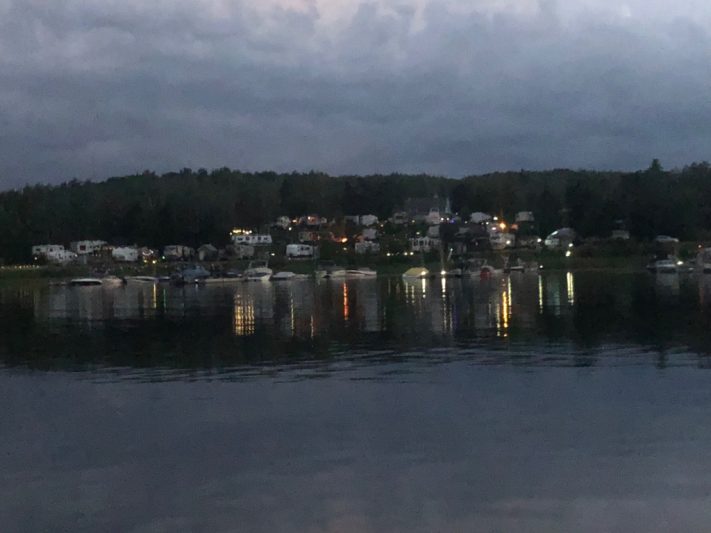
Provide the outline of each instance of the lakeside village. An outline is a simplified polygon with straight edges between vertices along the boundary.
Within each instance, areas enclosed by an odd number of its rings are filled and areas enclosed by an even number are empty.
[[[383,220],[372,214],[350,215],[332,221],[313,213],[295,218],[281,216],[265,228],[237,228],[232,230],[223,248],[207,242],[195,248],[184,244],[169,244],[158,250],[143,246],[112,245],[102,240],[83,240],[70,243],[68,249],[62,244],[39,244],[32,247],[33,268],[53,269],[57,272],[92,274],[70,280],[71,285],[121,283],[128,281],[190,283],[220,283],[240,281],[276,281],[311,277],[324,278],[372,277],[378,274],[399,275],[406,279],[421,279],[433,277],[485,277],[508,272],[541,270],[545,262],[560,268],[571,268],[576,257],[593,257],[598,249],[614,250],[619,255],[646,255],[646,269],[661,274],[688,272],[711,273],[711,248],[690,244],[684,251],[677,238],[660,234],[650,243],[637,243],[620,222],[607,240],[582,240],[573,228],[562,227],[545,236],[538,235],[535,213],[528,211],[517,212],[512,220],[482,212],[471,213],[466,219],[451,211],[449,200],[435,198],[407,199],[404,209]]]

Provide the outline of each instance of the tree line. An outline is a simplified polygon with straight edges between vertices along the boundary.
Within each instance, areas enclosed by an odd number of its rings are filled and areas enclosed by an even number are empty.
[[[194,171],[190,169],[158,175],[149,171],[99,182],[73,180],[59,185],[35,185],[0,193],[0,256],[6,263],[28,261],[32,244],[61,243],[85,239],[101,239],[118,244],[134,243],[154,247],[177,243],[196,245],[208,242],[218,245],[226,244],[231,227],[263,228],[281,214],[292,217],[313,213],[330,218],[351,214],[374,214],[384,219],[403,206],[408,198],[450,197],[452,210],[465,216],[477,210],[511,219],[517,211],[534,211],[541,236],[564,224],[574,227],[583,237],[607,237],[615,227],[625,226],[635,238],[646,239],[662,233],[689,240],[711,238],[711,167],[707,162],[695,163],[678,170],[665,171],[656,159],[646,170],[631,172],[568,170],[500,172],[457,179],[425,175],[330,176],[319,172],[281,174],[272,172],[249,173],[227,168]]]

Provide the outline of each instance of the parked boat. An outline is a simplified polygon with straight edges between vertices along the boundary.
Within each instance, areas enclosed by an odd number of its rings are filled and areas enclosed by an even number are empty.
[[[407,280],[428,279],[432,276],[427,268],[421,267],[414,267],[409,269],[404,273],[402,275],[402,279]]]
[[[265,282],[269,281],[273,274],[273,270],[268,267],[267,261],[253,261],[249,263],[248,267],[243,274],[243,279],[247,281],[260,281]]]
[[[127,276],[125,279],[127,283],[155,284],[159,281],[157,277],[153,276],[143,275],[139,275],[137,276]]]
[[[352,269],[346,269],[346,277],[351,278],[373,278],[377,276],[377,272],[369,268],[365,267],[364,268]]]
[[[199,265],[193,265],[184,268],[171,276],[171,281],[178,285],[182,285],[194,283],[198,283],[205,279],[210,277],[210,273],[203,267]]]
[[[314,273],[316,278],[319,279],[343,278],[346,277],[347,273],[346,269],[343,267],[335,265],[332,261],[322,261],[318,266]]]

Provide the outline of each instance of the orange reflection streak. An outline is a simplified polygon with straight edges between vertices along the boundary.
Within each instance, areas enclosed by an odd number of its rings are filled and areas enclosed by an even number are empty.
[[[348,291],[348,287],[346,283],[344,281],[343,286],[343,314],[344,320],[348,321],[349,315],[349,306]]]

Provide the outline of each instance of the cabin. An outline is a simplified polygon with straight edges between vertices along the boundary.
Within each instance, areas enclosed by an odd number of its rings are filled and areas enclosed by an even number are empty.
[[[164,259],[170,261],[175,261],[186,260],[192,258],[195,254],[195,250],[189,246],[183,245],[169,245],[164,247],[163,254]]]
[[[272,243],[272,235],[255,233],[249,230],[234,229],[231,234],[231,239],[233,244],[238,245],[244,244],[254,246],[270,246]]]
[[[409,239],[410,250],[414,252],[423,252],[425,253],[437,250],[440,244],[440,240],[435,238],[427,237],[415,237]]]
[[[33,246],[31,250],[33,258],[37,260],[41,258],[47,258],[48,254],[52,253],[53,254],[65,250],[64,245],[52,244],[45,244],[41,245],[37,245]]]
[[[307,244],[288,244],[286,247],[286,257],[291,259],[300,258],[313,258],[315,255],[315,246]]]
[[[75,241],[70,243],[70,250],[79,255],[91,255],[99,253],[103,247],[107,245],[107,242],[102,240],[83,240],[81,241]]]
[[[116,247],[111,251],[111,255],[113,260],[119,262],[137,262],[141,256],[139,249],[135,247]]]
[[[255,255],[255,247],[251,245],[240,244],[236,245],[227,245],[227,251],[233,255],[238,259],[252,259]]]
[[[483,224],[488,222],[492,220],[492,216],[486,213],[480,212],[475,212],[470,214],[470,222],[476,224]]]
[[[44,256],[46,260],[50,263],[58,264],[62,265],[70,263],[77,260],[77,254],[69,250],[65,250],[62,246],[62,249],[56,249],[48,251]]]

